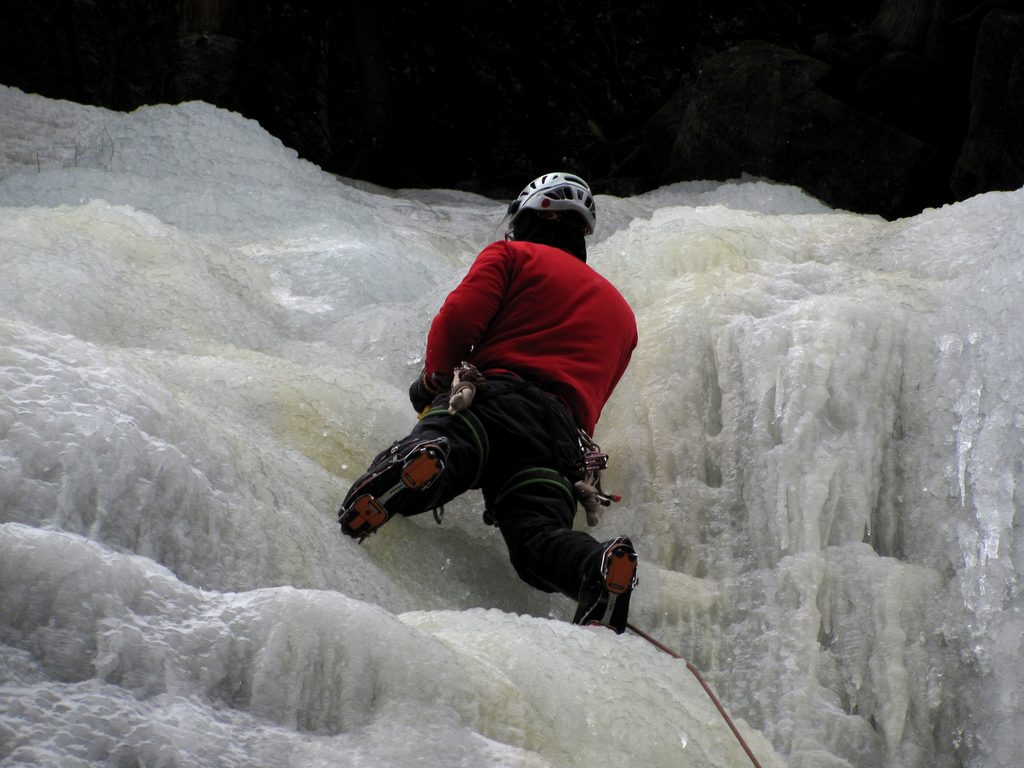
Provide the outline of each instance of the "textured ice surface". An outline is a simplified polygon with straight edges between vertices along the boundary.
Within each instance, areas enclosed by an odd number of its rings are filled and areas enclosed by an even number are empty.
[[[484,244],[502,231],[503,203],[448,190],[394,191],[329,177],[240,116],[197,103],[117,113],[0,89],[0,762],[6,765],[587,765],[742,766],[750,763],[686,667],[637,638],[571,627],[571,603],[522,586],[472,495],[450,506],[442,527],[428,518],[394,521],[361,547],[339,536],[333,512],[349,484],[377,450],[411,425],[404,386],[418,372],[429,318]],[[1022,191],[990,194],[894,223],[830,210],[798,190],[760,180],[682,183],[627,200],[598,195],[599,221],[590,262],[619,285],[637,312],[642,342],[596,434],[613,458],[605,485],[625,496],[594,533],[631,533],[643,561],[631,619],[701,668],[766,766],[1014,767],[1024,746],[1020,502],[1024,391]]]

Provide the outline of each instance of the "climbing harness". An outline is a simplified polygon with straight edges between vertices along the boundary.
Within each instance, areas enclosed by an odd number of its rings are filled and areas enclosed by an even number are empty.
[[[599,511],[601,507],[608,507],[613,502],[621,502],[621,496],[605,493],[601,487],[601,474],[608,466],[609,456],[601,451],[599,445],[582,429],[578,429],[578,435],[582,459],[582,469],[583,479],[575,483],[576,496],[585,510],[588,525],[593,527],[599,524]]]
[[[515,480],[515,487],[538,482],[567,487],[570,504],[580,503],[584,508],[588,525],[593,527],[599,524],[599,510],[621,500],[621,496],[604,492],[601,485],[601,475],[608,465],[609,457],[584,429],[577,428],[577,438],[579,457],[574,473],[581,478],[573,484],[560,473],[544,468],[530,467],[511,478],[497,496],[503,496]],[[453,371],[447,406],[430,404],[419,415],[420,420],[439,415],[457,416],[465,420],[476,442],[480,459],[477,475],[473,485],[478,481],[487,462],[488,450],[486,430],[470,408],[479,389],[487,387],[487,379],[473,363],[462,361]],[[482,519],[486,525],[497,525],[493,513],[485,508]],[[443,506],[434,509],[434,518],[440,525],[444,512]],[[529,384],[521,379],[521,385]]]
[[[572,489],[564,476],[556,470],[543,467],[528,467],[512,475],[499,490],[494,498],[498,505],[511,493],[520,489],[525,486],[538,484],[547,485],[559,489],[565,494],[567,502],[571,505],[575,503],[575,499]]]
[[[698,669],[682,656],[657,640],[650,635],[627,622],[626,627],[629,631],[645,640],[660,650],[677,659],[684,662],[685,666],[695,677],[708,695],[747,755],[755,768],[761,768],[760,764],[724,707]]]
[[[490,453],[490,443],[486,428],[473,411],[468,410],[457,412],[455,416],[467,430],[473,441],[476,449],[477,461],[477,470],[470,486],[475,487],[487,465]],[[425,409],[418,418],[422,421],[429,418],[440,417],[447,418],[450,412],[442,406]]]

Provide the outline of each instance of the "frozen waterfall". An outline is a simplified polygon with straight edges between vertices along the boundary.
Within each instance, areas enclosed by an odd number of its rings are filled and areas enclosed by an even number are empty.
[[[374,453],[413,423],[405,388],[419,369],[428,321],[484,244],[498,236],[504,203],[453,191],[392,191],[333,177],[304,161],[251,121],[201,103],[146,107],[126,115],[0,88],[0,765],[7,766],[655,766],[748,766],[750,762],[686,667],[638,637],[572,626],[570,601],[529,590],[511,572],[499,534],[482,524],[478,496],[452,504],[441,527],[428,516],[393,522],[361,547],[340,536],[333,514],[346,489]],[[1024,751],[1022,467],[1024,463],[1024,191],[988,194],[895,223],[831,210],[794,188],[753,180],[679,184],[626,200],[598,195],[599,222],[589,262],[621,289],[638,314],[641,344],[595,435],[613,461],[604,483],[625,501],[607,512],[595,536],[630,533],[642,557],[631,620],[701,668],[766,768],[1016,768]]]

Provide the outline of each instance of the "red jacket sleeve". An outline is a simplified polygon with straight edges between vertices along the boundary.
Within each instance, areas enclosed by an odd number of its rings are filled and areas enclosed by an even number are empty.
[[[511,281],[514,265],[502,243],[496,242],[486,247],[478,256],[461,282],[449,295],[431,324],[427,339],[425,366],[428,373],[450,374],[460,362],[468,358],[470,352],[483,336],[490,323],[501,307]]]

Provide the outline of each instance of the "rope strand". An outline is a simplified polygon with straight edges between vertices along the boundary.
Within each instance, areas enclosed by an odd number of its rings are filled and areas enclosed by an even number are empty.
[[[759,762],[725,709],[698,669],[682,656],[647,633],[641,630],[631,623],[627,622],[625,627],[633,633],[674,658],[683,661],[689,671],[695,676],[702,687],[708,695],[747,755],[755,768],[762,768]],[[552,591],[558,592],[562,591],[549,581],[538,575],[532,574],[542,582],[548,584]]]
[[[697,679],[708,695],[750,759],[755,768],[761,768],[760,764],[722,704],[696,667],[683,657],[648,634],[627,622],[627,628],[632,632],[650,643],[660,650],[679,660],[683,661],[687,668]]]

